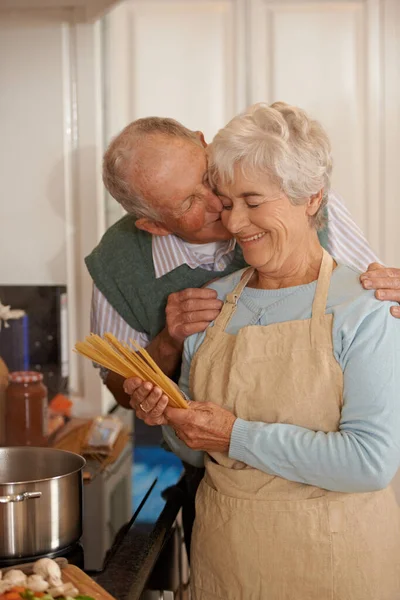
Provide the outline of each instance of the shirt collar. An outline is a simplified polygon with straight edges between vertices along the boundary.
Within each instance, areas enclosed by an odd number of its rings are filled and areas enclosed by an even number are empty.
[[[155,275],[157,279],[186,263],[192,269],[208,266],[210,270],[222,271],[232,261],[235,244],[235,240],[233,239],[221,242],[218,246],[214,257],[204,256],[194,251],[180,238],[172,234],[165,236],[152,236],[152,252]]]

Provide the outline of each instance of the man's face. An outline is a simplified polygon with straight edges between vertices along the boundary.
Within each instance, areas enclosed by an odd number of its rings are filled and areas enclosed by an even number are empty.
[[[160,221],[157,225],[157,230],[151,230],[142,224],[149,221],[145,219],[138,219],[137,226],[157,235],[172,233],[191,243],[205,243],[230,239],[231,235],[225,228],[221,221],[222,203],[211,190],[208,182],[207,163],[205,148],[189,140],[156,135],[143,146],[135,159],[135,164],[130,175],[133,179],[135,188],[139,188],[143,196],[160,215]]]

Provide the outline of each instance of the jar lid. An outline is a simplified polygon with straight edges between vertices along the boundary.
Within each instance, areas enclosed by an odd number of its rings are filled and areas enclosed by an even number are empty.
[[[17,371],[15,372],[11,372],[8,377],[9,382],[16,383],[30,383],[41,382],[43,379],[43,375],[35,371]]]

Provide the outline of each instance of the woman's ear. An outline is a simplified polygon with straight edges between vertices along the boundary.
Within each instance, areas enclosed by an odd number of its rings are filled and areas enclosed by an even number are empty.
[[[306,212],[308,216],[312,216],[316,214],[321,204],[323,196],[323,189],[321,189],[318,193],[311,196],[308,201],[307,204]]]
[[[141,218],[136,220],[135,224],[138,229],[145,231],[153,235],[164,236],[171,234],[172,232],[164,227],[161,223],[155,222],[150,220],[146,218]]]

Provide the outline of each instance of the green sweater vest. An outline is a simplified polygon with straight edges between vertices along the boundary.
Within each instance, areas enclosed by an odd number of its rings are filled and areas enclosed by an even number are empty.
[[[200,288],[213,279],[227,275],[246,266],[240,248],[236,246],[234,260],[223,272],[210,271],[200,268],[192,269],[185,264],[156,280],[152,254],[152,235],[135,228],[135,217],[126,215],[106,231],[99,244],[85,260],[87,267],[95,285],[124,320],[135,330],[147,333],[152,339],[165,327],[165,308],[169,294],[191,287]]]
[[[192,269],[185,264],[156,280],[152,254],[152,236],[136,228],[134,216],[126,215],[107,230],[98,245],[85,260],[87,267],[95,285],[124,320],[135,330],[146,333],[152,339],[165,327],[165,308],[169,294],[191,287],[196,288],[201,287],[213,279],[222,277],[246,266],[240,247],[236,245],[234,259],[223,272],[210,271],[200,268]],[[319,233],[321,244],[326,248],[327,238],[327,229]]]

